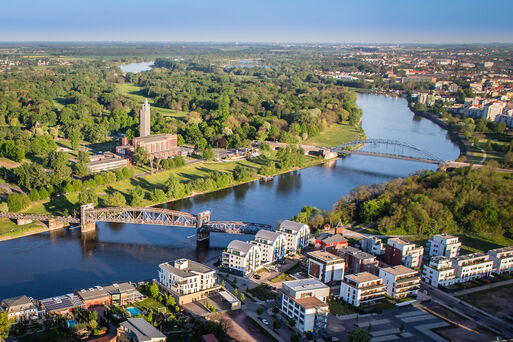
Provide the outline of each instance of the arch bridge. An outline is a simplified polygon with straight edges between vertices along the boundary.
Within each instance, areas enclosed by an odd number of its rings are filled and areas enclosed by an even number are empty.
[[[386,139],[365,139],[361,140],[357,140],[346,143],[330,149],[331,151],[346,154],[359,154],[384,157],[390,158],[410,160],[436,164],[440,164],[444,162],[441,158],[423,149],[409,143],[396,140]],[[362,148],[373,144],[373,147],[384,147],[393,151],[368,151],[362,150]]]
[[[118,207],[94,208],[93,204],[81,205],[79,216],[57,216],[33,214],[21,213],[0,213],[0,217],[18,220],[18,224],[25,224],[35,220],[48,222],[48,226],[50,230],[64,227],[64,223],[78,223],[81,227],[81,232],[87,232],[96,229],[96,222],[105,222],[162,225],[167,226],[196,228],[197,232],[197,241],[209,240],[210,232],[221,232],[233,234],[255,234],[259,229],[274,230],[273,226],[266,224],[237,221],[210,221],[211,212],[207,210],[196,215],[184,212],[161,208],[145,207]]]

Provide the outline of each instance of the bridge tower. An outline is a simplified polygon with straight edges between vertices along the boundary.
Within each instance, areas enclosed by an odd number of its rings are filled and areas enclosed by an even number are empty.
[[[80,208],[81,229],[82,233],[90,231],[95,230],[96,226],[96,222],[87,216],[87,211],[90,210],[94,209],[94,204],[92,203],[87,203],[89,204],[82,205]]]
[[[211,211],[207,210],[208,211],[204,211],[197,214],[196,224],[197,232],[197,242],[202,242],[207,241],[208,243],[210,236],[210,232],[208,231],[208,227],[207,227],[210,222]]]

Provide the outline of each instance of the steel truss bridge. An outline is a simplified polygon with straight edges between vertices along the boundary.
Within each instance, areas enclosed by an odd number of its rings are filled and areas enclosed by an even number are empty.
[[[346,143],[330,149],[333,152],[345,153],[352,154],[350,153],[384,157],[418,161],[429,163],[440,164],[444,162],[441,158],[425,150],[408,143],[389,139],[366,139],[364,140],[357,140]],[[384,146],[391,149],[392,151],[383,152],[381,151],[367,151],[361,150],[361,148],[369,145],[376,146]]]
[[[167,226],[196,228],[198,240],[205,240],[209,238],[210,232],[220,232],[234,234],[255,234],[259,229],[274,230],[273,226],[265,224],[237,221],[210,221],[210,211],[205,211],[194,215],[189,213],[167,209],[148,207],[118,207],[96,208],[91,204],[81,205],[81,212],[80,216],[58,216],[18,213],[0,213],[0,218],[8,218],[18,220],[18,224],[25,224],[32,220],[47,221],[50,229],[62,228],[64,222],[81,224],[81,232],[94,230],[96,226],[96,222],[105,222],[162,225]]]

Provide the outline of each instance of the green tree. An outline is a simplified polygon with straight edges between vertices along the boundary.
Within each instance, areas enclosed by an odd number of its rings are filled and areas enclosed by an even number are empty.
[[[105,199],[104,204],[109,207],[121,207],[126,205],[126,201],[124,195],[121,193],[116,191],[108,195]]]
[[[80,192],[78,198],[81,205],[92,203],[96,206],[98,205],[98,196],[93,188],[87,187]]]
[[[149,291],[150,295],[153,299],[157,298],[157,297],[159,294],[159,290],[158,286],[154,281],[149,287]]]
[[[300,341],[300,337],[297,333],[293,333],[290,338],[290,341],[293,342],[298,342]]]
[[[24,209],[21,195],[17,193],[12,193],[8,195],[7,202],[8,207],[10,212],[18,212],[23,209]]]
[[[369,332],[366,331],[362,329],[356,329],[349,332],[347,339],[348,342],[370,342],[371,340]]]
[[[177,199],[185,196],[185,188],[184,184],[180,182],[177,176],[173,174],[172,173],[166,182],[167,191],[167,195],[168,197]]]
[[[238,290],[236,287],[234,290],[234,295],[237,296],[238,296],[239,292],[238,294]]]
[[[81,137],[81,133],[79,128],[73,128],[69,134],[69,137],[72,150],[77,150],[80,143]]]
[[[289,318],[288,323],[290,327],[294,327],[296,325],[296,321],[292,318]]]
[[[245,296],[244,293],[241,293],[240,296],[240,300],[243,301],[245,300]]]
[[[152,193],[151,194],[151,200],[155,203],[160,203],[168,201],[166,195],[163,190],[159,189],[154,189]]]
[[[256,309],[257,316],[258,314],[259,316],[263,314],[264,313],[264,309],[260,307]]]
[[[212,160],[214,157],[214,152],[212,148],[206,148],[202,153],[202,158],[206,160]]]
[[[278,330],[280,329],[282,325],[280,321],[276,320],[274,320],[273,323],[273,329]]]
[[[172,295],[168,295],[170,296],[167,296],[166,301],[166,306],[174,306],[175,304],[175,299]]]
[[[9,321],[7,312],[1,311],[0,312],[0,338],[5,338],[9,337],[9,333],[11,325],[10,321]]]
[[[224,287],[225,287],[225,280],[223,279],[221,283],[221,286]]]
[[[134,160],[137,166],[142,166],[148,162],[149,158],[148,153],[145,148],[141,147],[137,147],[134,152]]]

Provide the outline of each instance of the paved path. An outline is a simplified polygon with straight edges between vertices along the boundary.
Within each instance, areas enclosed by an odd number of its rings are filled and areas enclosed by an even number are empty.
[[[513,279],[508,279],[510,280],[501,281],[488,284],[459,291],[453,292],[452,295],[456,297],[468,294],[482,291],[498,287],[500,287],[513,284]]]
[[[487,158],[487,154],[486,152],[483,148],[476,146],[479,150],[480,149],[483,154],[482,160],[478,163],[480,164],[484,164],[484,162],[485,162]]]

